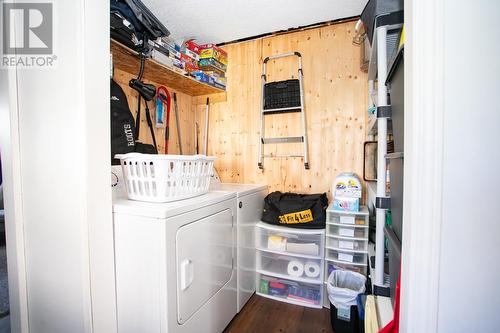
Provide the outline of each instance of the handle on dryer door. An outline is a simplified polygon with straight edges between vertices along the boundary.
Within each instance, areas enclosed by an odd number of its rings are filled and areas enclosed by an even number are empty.
[[[194,266],[192,261],[188,259],[186,259],[181,262],[180,269],[180,280],[181,290],[186,290],[192,283],[194,279]]]

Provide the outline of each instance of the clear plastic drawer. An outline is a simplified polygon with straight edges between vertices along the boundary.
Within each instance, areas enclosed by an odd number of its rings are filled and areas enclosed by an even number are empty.
[[[358,264],[366,264],[367,262],[367,254],[363,253],[358,253],[347,250],[338,250],[326,249],[326,257],[327,259],[337,261]]]
[[[318,308],[322,308],[323,284],[311,284],[273,277],[263,274],[257,274],[256,289],[258,295],[288,303],[310,307]]]
[[[366,226],[368,223],[367,218],[368,217],[364,216],[349,214],[344,214],[335,212],[331,212],[327,211],[327,221],[331,223],[341,224]]]
[[[315,283],[322,283],[322,260],[320,259],[306,258],[294,256],[258,251],[256,263],[256,268],[258,272],[274,276],[274,277],[285,278],[298,281]]]
[[[331,272],[335,270],[346,270],[356,272],[362,274],[366,276],[367,274],[367,270],[368,266],[364,265],[356,265],[347,263],[335,262],[328,261],[327,264],[327,278]]]
[[[257,226],[256,241],[256,249],[265,249],[276,252],[284,253],[297,254],[311,256],[321,256],[323,249],[324,230],[303,230],[299,229],[291,231],[290,228],[286,228],[259,223]]]
[[[327,234],[329,235],[343,237],[347,237],[361,239],[368,239],[368,233],[369,229],[367,227],[363,226],[336,225],[328,224],[327,227]]]
[[[327,237],[326,244],[328,248],[342,249],[368,252],[368,239],[360,240],[348,237],[336,237],[330,236],[332,237]]]

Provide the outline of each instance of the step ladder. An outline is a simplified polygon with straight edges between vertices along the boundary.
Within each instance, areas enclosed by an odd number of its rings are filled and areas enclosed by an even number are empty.
[[[302,157],[304,160],[304,165],[305,169],[309,169],[308,149],[307,140],[307,133],[304,104],[303,76],[302,69],[302,59],[300,52],[289,52],[291,53],[280,54],[264,58],[261,78],[262,84],[261,116],[261,126],[259,148],[258,168],[263,169],[263,160],[267,157]],[[303,132],[303,136],[297,136],[270,138],[265,138],[265,119],[267,115],[300,112]],[[298,79],[274,82],[270,83],[266,83],[266,65],[269,60],[296,56],[298,57]],[[264,154],[264,144],[278,144],[280,143],[303,143],[303,152],[283,154]]]

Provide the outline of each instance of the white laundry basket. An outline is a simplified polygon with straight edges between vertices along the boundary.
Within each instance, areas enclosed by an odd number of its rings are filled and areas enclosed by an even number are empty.
[[[208,192],[210,183],[210,178],[213,171],[213,164],[216,158],[202,155],[159,155],[134,153],[116,155],[116,159],[120,159],[128,198],[132,200],[152,202],[167,202],[185,199],[204,194]]]

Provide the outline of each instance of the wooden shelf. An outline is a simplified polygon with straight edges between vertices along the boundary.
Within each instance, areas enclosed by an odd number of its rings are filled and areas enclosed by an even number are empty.
[[[159,83],[171,88],[192,96],[196,96],[212,94],[225,94],[224,90],[220,89],[198,81],[191,77],[178,73],[164,65],[152,59],[147,59],[145,63],[144,79]],[[138,74],[140,67],[140,61],[138,57],[138,53],[118,42],[111,40],[111,51],[113,55],[113,62],[115,67],[132,74]]]

